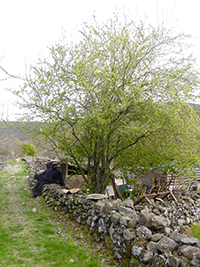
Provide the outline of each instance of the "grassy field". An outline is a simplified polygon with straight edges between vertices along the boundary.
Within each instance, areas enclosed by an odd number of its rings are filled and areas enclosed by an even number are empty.
[[[100,259],[97,248],[93,249],[90,245],[72,238],[66,223],[60,223],[55,215],[46,207],[40,203],[41,200],[30,198],[31,194],[26,180],[27,172],[25,169],[25,165],[21,162],[18,163],[10,161],[6,168],[0,172],[0,258],[0,266],[26,266],[30,267],[35,266],[40,267],[50,266],[54,267],[75,266],[87,267],[104,266],[115,266],[113,265],[105,265],[105,260]]]

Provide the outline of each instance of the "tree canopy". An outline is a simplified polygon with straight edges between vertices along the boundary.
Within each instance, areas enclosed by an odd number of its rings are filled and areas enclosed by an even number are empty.
[[[199,74],[195,66],[195,60],[187,51],[187,37],[183,34],[176,34],[162,26],[158,27],[146,26],[143,22],[137,23],[133,21],[121,23],[116,18],[103,24],[94,23],[89,25],[85,24],[80,32],[82,38],[75,44],[57,44],[49,47],[50,57],[46,59],[40,59],[38,63],[30,67],[30,72],[26,74],[24,86],[13,92],[21,98],[20,106],[29,110],[23,120],[33,121],[41,121],[45,123],[34,129],[35,136],[41,136],[50,141],[55,149],[64,153],[68,161],[75,163],[83,173],[86,168],[88,175],[84,177],[90,190],[102,193],[109,181],[110,174],[119,169],[133,172],[139,168],[159,167],[163,165],[168,166],[172,163],[183,170],[193,165],[197,160],[199,153],[198,139],[199,119],[189,102],[193,99],[195,92],[199,85]]]

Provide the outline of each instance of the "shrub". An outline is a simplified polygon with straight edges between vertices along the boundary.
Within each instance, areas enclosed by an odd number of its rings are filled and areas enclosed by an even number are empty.
[[[22,146],[24,154],[32,156],[32,157],[35,156],[36,152],[35,146],[33,144],[26,142],[28,143],[22,143]]]

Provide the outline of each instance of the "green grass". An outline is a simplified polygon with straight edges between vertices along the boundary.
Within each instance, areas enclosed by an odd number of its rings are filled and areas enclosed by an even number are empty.
[[[191,228],[192,229],[193,235],[191,236],[198,238],[199,240],[200,241],[200,224],[193,224]],[[200,242],[198,243],[200,246]]]
[[[56,216],[48,209],[43,205],[41,205],[40,200],[31,198],[30,199],[31,193],[28,187],[25,166],[22,162],[18,163],[10,161],[7,167],[0,172],[0,258],[0,266],[4,267],[15,266],[26,266],[30,267],[34,266],[43,267],[49,266],[56,267],[73,266],[90,267],[101,266],[98,253],[91,249],[83,242],[77,241],[72,238],[70,233],[67,229],[65,222],[61,223],[56,221]],[[32,209],[36,207],[36,212]]]

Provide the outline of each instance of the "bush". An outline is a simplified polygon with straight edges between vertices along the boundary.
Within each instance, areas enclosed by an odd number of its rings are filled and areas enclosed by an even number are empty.
[[[32,156],[32,157],[35,156],[36,152],[35,146],[33,144],[26,142],[28,143],[22,143],[22,146],[24,154]]]

